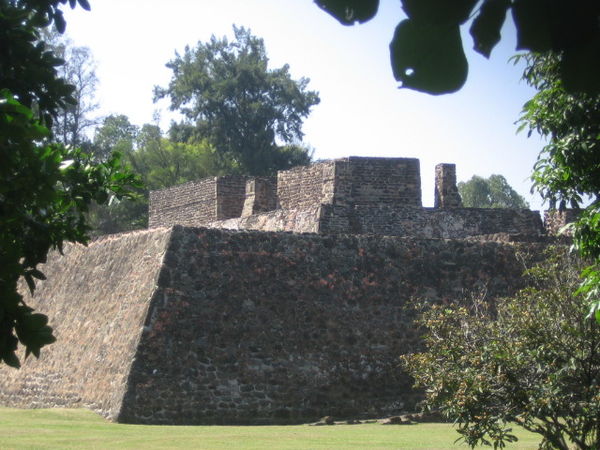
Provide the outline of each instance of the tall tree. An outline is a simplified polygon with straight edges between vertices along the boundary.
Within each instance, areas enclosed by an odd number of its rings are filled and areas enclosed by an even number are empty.
[[[459,90],[467,80],[468,64],[463,48],[460,27],[470,21],[470,29],[475,51],[488,58],[501,37],[500,32],[510,11],[517,33],[517,50],[540,52],[552,51],[560,53],[559,76],[568,92],[600,93],[600,1],[591,0],[401,0],[403,9],[408,17],[399,23],[390,44],[390,55],[393,74],[403,87],[433,94],[443,94]],[[343,25],[367,22],[377,14],[379,0],[314,0],[317,5],[332,15]]]
[[[302,121],[309,115],[311,107],[319,103],[319,97],[316,92],[307,90],[309,80],[305,78],[297,80],[292,79],[287,65],[274,69],[268,69],[268,60],[263,40],[251,34],[250,30],[234,26],[234,40],[230,42],[227,38],[218,39],[213,35],[208,43],[200,43],[193,49],[186,47],[183,55],[178,55],[166,65],[173,70],[173,76],[167,88],[155,87],[155,100],[168,97],[171,102],[170,109],[180,111],[185,116],[185,122],[177,127],[177,136],[192,136],[206,140],[211,144],[222,161],[234,164],[239,172],[255,175],[272,174],[277,170],[288,168],[289,159],[281,158],[279,144],[297,144],[303,138]],[[302,162],[309,162],[307,150]],[[297,163],[298,157],[290,162]]]
[[[0,361],[15,367],[21,365],[16,353],[20,341],[25,348],[25,358],[30,354],[39,356],[41,347],[55,341],[45,315],[36,313],[27,305],[18,289],[19,279],[24,279],[33,294],[36,280],[45,278],[37,266],[45,261],[49,249],[62,250],[65,241],[87,243],[89,228],[84,217],[91,202],[105,203],[113,195],[120,197],[128,195],[129,187],[136,184],[134,176],[122,168],[119,157],[115,155],[103,164],[94,165],[81,151],[52,142],[49,129],[60,109],[74,103],[73,88],[57,75],[57,69],[62,63],[41,40],[41,30],[54,23],[60,32],[64,31],[65,23],[59,6],[67,0],[23,0],[19,1],[0,1]],[[86,0],[69,0],[73,8],[77,3],[89,10]]]
[[[96,64],[90,49],[86,47],[74,46],[72,42],[54,30],[43,34],[44,41],[56,56],[63,60],[64,64],[57,68],[58,76],[68,82],[74,89],[72,94],[74,103],[61,108],[55,118],[52,128],[55,139],[65,145],[76,147],[88,142],[89,138],[85,135],[86,131],[99,123],[99,119],[91,116],[99,107],[94,98],[98,82],[95,72]]]
[[[458,190],[465,207],[488,208],[511,208],[516,209],[529,207],[525,199],[512,188],[503,176],[495,174],[486,179],[476,175],[466,182],[458,182]]]
[[[122,115],[112,115],[105,117],[100,127],[95,130],[92,149],[92,153],[95,158],[100,161],[106,160],[114,152],[118,152],[127,154],[133,151],[139,132],[139,127],[132,124],[127,116]]]
[[[144,188],[139,190],[139,196],[134,200],[113,201],[110,205],[93,205],[88,216],[94,235],[117,233],[146,227],[148,222],[148,192],[152,189],[160,189],[206,177],[231,173],[232,168],[223,167],[223,161],[219,161],[212,146],[205,140],[186,142],[178,142],[165,138],[157,125],[146,124],[141,127],[131,124],[126,115],[108,116],[101,127],[96,130],[93,148],[97,158],[107,158],[115,151],[122,153],[125,160],[144,183]],[[280,154],[287,155],[288,149]],[[293,159],[293,150],[289,150],[291,154]]]

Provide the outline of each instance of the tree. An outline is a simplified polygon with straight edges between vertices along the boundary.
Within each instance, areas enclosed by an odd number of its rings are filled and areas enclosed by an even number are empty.
[[[61,108],[55,118],[52,128],[54,138],[65,145],[75,147],[80,146],[84,143],[89,144],[89,140],[85,135],[85,131],[98,124],[99,119],[89,116],[100,107],[94,100],[98,80],[95,74],[96,64],[89,48],[74,46],[72,42],[55,31],[43,33],[43,40],[56,56],[66,62],[57,68],[58,76],[74,87],[73,95],[74,103]]]
[[[460,89],[467,79],[468,63],[464,53],[460,30],[461,25],[471,21],[470,31],[476,51],[487,58],[501,38],[500,31],[510,10],[517,32],[517,49],[540,53],[551,51],[560,54],[559,76],[568,92],[600,93],[600,90],[600,3],[596,0],[400,0],[408,18],[399,22],[390,45],[390,55],[393,74],[403,87],[433,94],[451,93]],[[377,13],[379,0],[315,0],[316,4],[345,25],[352,25],[357,22],[363,23],[373,18]]]
[[[459,182],[458,187],[459,193],[462,199],[463,206],[467,207],[484,208],[511,208],[515,209],[528,208],[529,206],[525,199],[513,189],[502,175],[492,175],[487,179],[474,175],[468,182]]]
[[[89,229],[84,216],[91,202],[105,203],[111,196],[122,197],[129,195],[129,188],[137,184],[135,177],[122,166],[119,156],[115,155],[102,164],[94,165],[80,150],[52,142],[49,127],[60,110],[73,103],[73,87],[58,77],[56,68],[63,63],[41,41],[41,29],[54,23],[59,31],[64,31],[65,24],[59,6],[67,0],[22,0],[0,2],[0,361],[15,367],[21,365],[16,353],[19,342],[25,347],[25,358],[31,353],[38,357],[42,347],[55,341],[46,315],[35,313],[25,302],[18,289],[19,281],[22,277],[33,294],[36,279],[44,279],[44,275],[36,266],[46,261],[47,253],[52,249],[62,250],[65,241],[87,243]],[[89,9],[87,0],[76,0],[83,7]],[[77,6],[75,0],[69,0],[71,7]]]
[[[97,157],[106,158],[115,151],[122,153],[125,161],[130,165],[134,173],[138,174],[145,187],[139,190],[139,196],[134,200],[128,199],[113,202],[109,205],[93,205],[88,216],[94,234],[109,234],[147,227],[148,221],[148,192],[152,189],[160,189],[206,177],[229,173],[234,169],[223,166],[223,161],[218,160],[212,147],[207,141],[175,142],[164,137],[158,125],[146,124],[140,127],[131,124],[125,115],[107,117],[102,126],[96,131],[93,148]]]
[[[523,78],[539,92],[526,104],[520,119],[520,129],[529,128],[529,134],[536,132],[545,137],[548,143],[541,152],[535,165],[532,177],[535,190],[553,206],[556,202],[578,206],[585,198],[591,202],[582,212],[579,219],[573,226],[574,246],[585,257],[591,259],[592,265],[584,271],[584,280],[579,292],[586,294],[592,306],[590,313],[600,322],[600,94],[571,93],[566,90],[561,75],[560,56],[553,54],[530,54],[518,56],[516,60],[523,58],[528,62]]]
[[[465,306],[433,305],[423,313],[418,323],[424,327],[425,352],[402,356],[405,367],[414,378],[417,386],[425,388],[427,407],[440,410],[446,417],[458,423],[458,431],[470,447],[482,444],[503,447],[505,442],[516,441],[509,428],[513,422],[543,437],[540,448],[567,449],[593,449],[600,448],[600,328],[593,320],[581,320],[587,308],[585,299],[575,294],[580,267],[565,249],[555,251],[545,261],[527,272],[531,285],[510,298],[500,300],[494,305],[489,300],[480,298]]]
[[[110,115],[104,119],[101,126],[95,130],[92,149],[92,153],[97,160],[102,161],[106,160],[114,152],[119,152],[124,154],[128,154],[133,151],[136,139],[139,133],[139,127],[130,123],[129,118],[124,115]]]
[[[263,40],[252,35],[249,29],[234,27],[234,39],[231,43],[226,38],[218,39],[213,35],[208,43],[199,43],[194,50],[186,47],[183,55],[178,55],[166,65],[173,70],[173,76],[167,88],[155,87],[155,100],[170,97],[170,109],[181,112],[185,118],[184,123],[177,126],[173,135],[207,140],[215,149],[216,154],[223,163],[236,168],[241,173],[255,175],[273,174],[276,170],[289,168],[286,163],[291,160],[281,157],[279,144],[296,144],[302,140],[302,121],[310,112],[311,107],[319,103],[317,92],[307,90],[309,79],[292,80],[287,64],[278,69],[270,69]],[[301,162],[307,162],[311,159],[306,155]],[[299,161],[296,156],[291,162]]]

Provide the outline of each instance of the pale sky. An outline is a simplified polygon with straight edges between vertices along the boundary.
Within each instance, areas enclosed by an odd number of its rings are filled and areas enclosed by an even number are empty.
[[[163,131],[167,129],[170,118],[167,102],[152,104],[153,85],[166,86],[172,73],[164,65],[187,45],[194,46],[212,36],[232,36],[232,24],[250,28],[254,34],[264,39],[272,69],[287,63],[294,78],[309,77],[309,88],[320,92],[321,103],[314,107],[304,126],[305,142],[314,148],[316,160],[353,156],[414,157],[420,158],[424,206],[433,206],[433,167],[440,162],[456,163],[458,180],[465,181],[475,174],[486,177],[492,174],[502,174],[517,191],[529,201],[533,209],[541,208],[539,197],[531,195],[529,175],[543,142],[537,137],[527,138],[524,132],[517,135],[515,123],[523,105],[534,93],[520,79],[523,67],[514,67],[507,59],[516,53],[514,30],[509,17],[501,42],[494,50],[489,61],[471,50],[472,42],[467,29],[462,32],[470,68],[467,84],[456,94],[433,96],[399,88],[390,69],[388,47],[396,25],[404,16],[398,0],[381,0],[378,16],[367,24],[345,27],[308,0],[115,0],[90,0],[92,11],[66,9],[67,34],[76,45],[90,47],[97,62],[97,75],[100,81],[96,99],[101,105],[100,115],[126,114],[136,126],[151,122],[155,111],[161,111]]]

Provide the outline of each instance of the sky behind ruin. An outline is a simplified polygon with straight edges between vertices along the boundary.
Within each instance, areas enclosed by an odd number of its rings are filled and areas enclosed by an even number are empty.
[[[462,33],[470,66],[468,83],[457,94],[434,96],[398,88],[389,64],[388,46],[397,23],[405,17],[398,0],[382,0],[378,15],[366,24],[346,28],[308,0],[90,0],[92,11],[75,10],[66,12],[67,34],[77,45],[90,47],[98,65],[97,76],[101,82],[96,97],[101,106],[100,114],[126,114],[135,125],[152,122],[154,111],[160,111],[165,132],[172,117],[166,101],[152,104],[153,85],[167,86],[171,73],[165,66],[175,52],[209,39],[211,35],[232,37],[232,24],[249,27],[255,35],[264,38],[272,68],[288,63],[294,78],[307,77],[311,79],[309,88],[320,92],[321,102],[304,123],[305,142],[314,148],[316,160],[352,156],[416,157],[420,159],[424,206],[433,206],[433,174],[435,164],[442,162],[456,163],[458,180],[465,181],[475,174],[486,177],[492,174],[502,174],[517,191],[529,201],[533,209],[541,208],[540,198],[529,194],[531,169],[542,146],[540,139],[534,136],[528,139],[526,133],[516,134],[516,121],[523,105],[534,93],[520,79],[522,69],[507,61],[516,51],[514,29],[510,19],[503,32],[503,39],[488,60],[472,51],[472,41],[466,30]]]

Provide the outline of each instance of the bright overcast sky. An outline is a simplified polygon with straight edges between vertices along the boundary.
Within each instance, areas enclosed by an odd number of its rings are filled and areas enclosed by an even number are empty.
[[[153,85],[167,85],[171,74],[164,64],[187,45],[194,46],[212,36],[232,36],[232,24],[245,26],[264,39],[271,66],[276,68],[288,62],[293,78],[309,77],[309,88],[320,92],[321,101],[304,124],[305,142],[314,148],[316,160],[354,156],[418,157],[421,163],[424,206],[433,205],[433,174],[435,163],[457,163],[458,181],[466,181],[474,174],[485,176],[500,174],[538,210],[541,204],[537,197],[529,194],[531,169],[542,145],[538,138],[515,133],[517,120],[522,106],[534,93],[519,79],[523,68],[515,67],[507,59],[515,53],[515,39],[512,23],[505,27],[502,41],[488,60],[471,50],[472,42],[467,29],[463,34],[470,66],[468,82],[457,94],[434,96],[398,88],[389,64],[388,46],[396,25],[404,16],[398,0],[382,0],[378,15],[366,24],[346,28],[308,0],[90,0],[92,11],[75,10],[66,12],[67,34],[77,45],[90,47],[97,62],[100,84],[96,98],[101,106],[100,114],[125,114],[137,126],[152,121],[154,111],[161,111],[164,130],[170,121],[166,103],[152,104]]]

